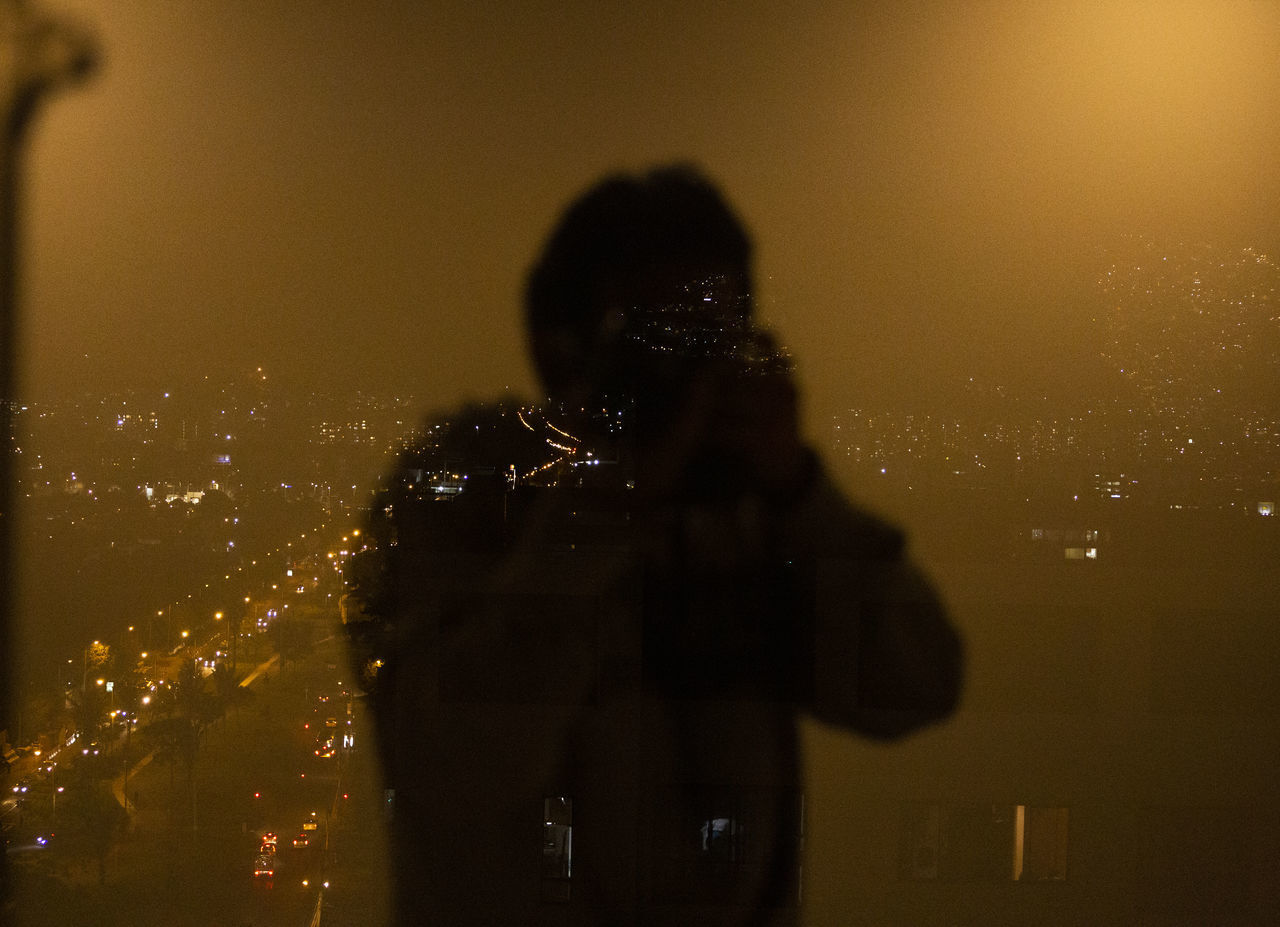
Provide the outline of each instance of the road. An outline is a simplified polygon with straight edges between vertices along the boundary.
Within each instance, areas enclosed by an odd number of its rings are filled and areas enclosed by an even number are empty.
[[[76,923],[151,925],[294,927],[310,923],[318,907],[323,925],[386,924],[387,862],[371,721],[347,681],[345,654],[333,633],[333,624],[316,619],[313,652],[304,660],[281,667],[277,658],[265,659],[246,675],[241,687],[251,694],[206,729],[191,775],[181,761],[170,762],[135,735],[127,789],[122,774],[115,774],[111,790],[130,811],[128,829],[107,856],[105,883],[97,885],[96,872],[56,846],[23,855],[15,868],[16,927]],[[275,877],[254,879],[254,860],[265,832],[278,834]],[[334,756],[317,756],[317,731],[337,731]],[[291,845],[307,821],[317,822],[308,847]],[[342,750],[342,734],[350,735],[352,746]]]

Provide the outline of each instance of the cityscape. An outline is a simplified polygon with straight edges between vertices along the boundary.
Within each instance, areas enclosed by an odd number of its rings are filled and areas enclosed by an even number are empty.
[[[0,253],[0,529],[0,923],[17,927],[345,927],[405,924],[676,927],[1257,927],[1280,910],[1280,686],[1276,591],[1280,506],[1280,5],[1241,0],[933,3],[293,3],[0,0],[3,152]]]
[[[1101,320],[1121,391],[1066,407],[965,381],[972,413],[943,416],[855,407],[811,428],[818,453],[859,500],[901,519],[964,633],[974,663],[961,715],[941,730],[874,771],[860,752],[815,728],[806,797],[807,893],[840,908],[853,890],[888,919],[913,911],[921,882],[953,887],[948,902],[963,909],[962,885],[1039,882],[1059,889],[1004,898],[1022,916],[1107,917],[1124,896],[1167,910],[1219,909],[1192,884],[1170,885],[1166,873],[1191,867],[1240,882],[1222,923],[1249,923],[1273,882],[1262,847],[1280,831],[1269,784],[1279,697],[1268,573],[1280,546],[1280,424],[1266,390],[1274,388],[1275,266],[1254,251],[1226,257],[1144,247],[1147,264],[1113,265],[1099,285],[1115,314]],[[162,391],[16,404],[20,586],[18,716],[5,732],[4,834],[20,924],[90,922],[139,916],[163,896],[167,923],[200,924],[208,905],[248,923],[302,923],[313,909],[335,923],[377,923],[389,860],[384,838],[395,804],[381,789],[365,690],[376,673],[347,643],[361,610],[349,594],[370,576],[362,561],[380,543],[375,516],[388,486],[448,506],[504,496],[501,519],[516,519],[527,494],[601,485],[625,496],[630,476],[614,444],[589,445],[573,433],[582,411],[504,401],[418,422],[423,397],[288,392],[259,368],[222,383],[208,378]],[[554,892],[568,892],[572,799],[561,796],[547,813]],[[834,781],[860,768],[867,799],[854,808],[830,804]],[[1170,315],[1208,315],[1196,340],[1171,339]],[[1101,738],[1124,755],[1073,764],[1071,752]],[[607,504],[577,537],[581,546],[605,543]],[[852,854],[880,875],[850,882],[834,862]],[[1243,850],[1235,827],[1254,814]],[[1210,264],[1229,282],[1210,287]]]

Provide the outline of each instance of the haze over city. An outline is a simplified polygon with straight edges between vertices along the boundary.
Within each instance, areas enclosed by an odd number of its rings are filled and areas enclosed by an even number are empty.
[[[553,642],[583,614],[600,623],[612,559],[639,555],[646,508],[634,477],[631,406],[586,408],[547,394],[528,353],[525,277],[568,202],[607,173],[694,164],[721,190],[754,242],[755,308],[769,336],[722,322],[653,336],[665,351],[701,338],[761,379],[795,377],[806,454],[861,515],[885,517],[964,646],[961,695],[918,731],[886,746],[811,712],[797,726],[801,757],[780,832],[805,860],[776,902],[785,924],[1254,924],[1279,901],[1274,758],[1280,750],[1280,642],[1269,576],[1280,553],[1280,118],[1280,6],[1240,2],[884,3],[730,4],[208,2],[47,0],[47,10],[89,28],[101,61],[91,78],[44,101],[25,146],[13,458],[16,654],[0,801],[15,923],[392,923],[390,888],[416,850],[386,759],[430,754],[418,730],[454,709],[430,689],[396,725],[376,711],[388,563],[411,547],[424,603],[478,558],[522,550],[538,591],[514,609],[543,623],[524,643],[556,672],[480,671],[451,678],[472,696],[490,680],[504,696],[477,709],[464,747],[495,750],[522,735],[507,708],[570,688],[573,652]],[[537,792],[528,874],[539,918],[584,918],[584,871],[608,871],[647,904],[698,897],[694,873],[715,872],[718,904],[751,884],[767,816],[742,792],[710,797],[704,813],[643,837],[593,816],[587,775],[580,790]],[[583,662],[602,671],[583,716],[607,718],[651,668],[652,649],[619,647],[601,632]],[[729,456],[708,467],[706,484],[773,501],[766,478]],[[745,611],[774,590],[734,575],[706,599]],[[726,407],[768,436],[770,390],[736,382],[746,400]],[[636,877],[592,841],[663,861]],[[734,282],[707,276],[681,285],[718,306]],[[827,579],[837,601],[856,611],[866,590]],[[623,799],[656,786],[630,763]],[[651,757],[638,733],[617,755]]]
[[[264,367],[288,381],[309,384],[337,377],[379,392],[412,392],[434,406],[533,388],[518,309],[523,277],[541,238],[566,200],[603,172],[676,159],[696,161],[723,185],[757,239],[760,302],[796,357],[810,407],[820,414],[866,399],[936,405],[969,377],[1043,392],[1095,384],[1102,375],[1090,331],[1105,254],[1124,236],[1276,252],[1275,100],[1280,88],[1280,13],[1265,4],[811,4],[784,17],[767,5],[661,5],[603,10],[596,5],[374,4],[112,4],[83,1],[60,5],[97,31],[103,63],[93,82],[49,104],[32,133],[27,203],[24,392],[30,396]]]

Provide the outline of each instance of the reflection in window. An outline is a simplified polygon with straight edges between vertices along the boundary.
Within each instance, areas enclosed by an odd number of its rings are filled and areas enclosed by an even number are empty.
[[[1017,805],[917,803],[906,806],[903,812],[900,851],[900,872],[903,878],[915,880],[972,881],[1065,881],[1067,866],[1069,809],[1062,807]]]
[[[569,902],[572,873],[573,813],[572,798],[561,796],[544,798],[542,854],[542,898],[546,901]]]
[[[655,829],[651,868],[653,900],[661,904],[741,905],[760,904],[770,907],[791,907],[800,901],[799,855],[803,844],[804,812],[803,796],[789,790],[718,785],[680,785],[658,790],[653,797]],[[793,873],[784,879],[776,877],[780,871]]]
[[[701,835],[701,852],[707,858],[732,862],[738,859],[737,839],[741,829],[736,819],[732,817],[712,817],[703,822],[700,829]]]
[[[1013,865],[1013,879],[1022,881],[1065,880],[1068,831],[1068,809],[1064,807],[1042,807],[1018,805],[1015,811],[1015,841]]]

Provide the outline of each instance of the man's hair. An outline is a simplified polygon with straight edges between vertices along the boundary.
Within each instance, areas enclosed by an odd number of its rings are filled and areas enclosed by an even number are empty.
[[[661,296],[673,279],[715,274],[734,277],[745,294],[751,293],[751,243],[745,229],[718,189],[693,166],[679,164],[654,168],[640,175],[618,174],[604,178],[571,203],[552,232],[538,260],[528,275],[525,293],[526,326],[535,344],[534,358],[545,385],[554,392],[575,372],[568,367],[587,360],[606,312],[615,307],[626,312]],[[561,351],[538,350],[539,334],[564,347]]]

